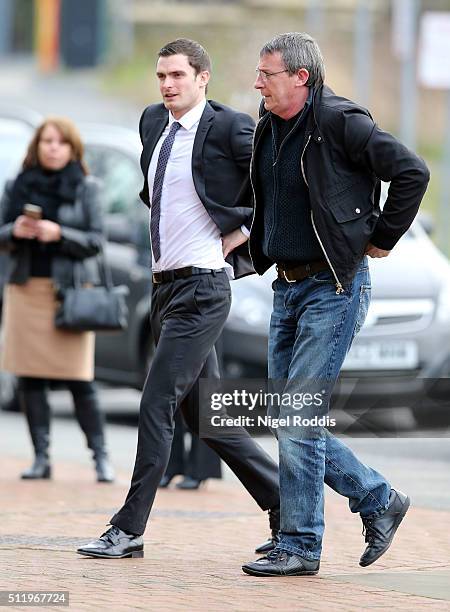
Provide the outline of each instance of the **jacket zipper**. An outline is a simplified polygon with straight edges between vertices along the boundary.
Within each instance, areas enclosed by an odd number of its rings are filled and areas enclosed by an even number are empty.
[[[295,129],[297,125],[298,119],[295,125],[294,125],[285,137],[282,142],[279,149],[278,150],[275,161],[273,164],[273,167],[277,164],[282,148],[284,145],[284,144],[289,137],[290,135]]]
[[[277,152],[276,147],[276,143],[273,135],[273,147],[275,151],[276,155],[275,156],[275,160],[272,165],[273,176],[274,184],[274,201],[278,200],[277,199],[278,191],[278,182],[276,173],[274,170],[277,164],[281,154],[282,148],[292,132],[293,133],[295,129],[297,125],[298,119],[295,124],[284,138],[281,143]],[[270,246],[273,233],[275,229],[274,224],[269,235],[268,240],[268,245]]]
[[[317,229],[315,225],[312,208],[311,206],[311,220],[314,231],[317,239],[321,247],[326,259],[336,281],[336,294],[338,295],[344,292],[344,289],[337,275],[324,247],[323,243],[319,236]],[[309,190],[309,185],[305,173],[303,159],[306,149],[310,141],[312,134],[309,134],[307,141],[302,152],[301,159],[301,167],[302,175],[306,185]]]
[[[253,183],[252,176],[254,156],[256,135],[257,130],[258,126],[262,119],[263,119],[264,115],[259,118],[254,130],[252,142],[252,152],[249,171],[250,173],[250,182],[253,195],[254,203],[254,210],[251,223],[250,230],[250,236],[252,231],[256,215],[256,194],[255,189]],[[255,267],[251,253],[250,248],[248,249],[251,262],[254,269]]]

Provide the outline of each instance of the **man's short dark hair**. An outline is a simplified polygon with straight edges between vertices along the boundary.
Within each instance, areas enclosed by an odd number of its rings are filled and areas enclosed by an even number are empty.
[[[211,72],[211,60],[209,55],[202,45],[195,41],[189,39],[181,38],[167,44],[161,48],[158,54],[158,57],[166,57],[179,54],[186,56],[189,64],[195,71],[196,75],[204,71]]]

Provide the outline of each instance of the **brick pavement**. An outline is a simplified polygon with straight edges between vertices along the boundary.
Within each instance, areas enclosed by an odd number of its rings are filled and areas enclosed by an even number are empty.
[[[145,537],[145,558],[113,561],[84,558],[73,552],[77,545],[97,536],[112,513],[122,503],[129,474],[120,470],[118,484],[96,485],[91,469],[74,462],[57,463],[52,481],[22,482],[16,476],[28,463],[17,458],[1,456],[0,488],[0,590],[69,590],[71,610],[168,610],[246,611],[280,609],[316,611],[334,611],[384,609],[405,610],[450,610],[450,562],[449,513],[412,507],[401,527],[391,550],[371,568],[361,569],[357,562],[363,546],[360,520],[349,513],[344,500],[333,494],[327,496],[326,516],[327,526],[320,576],[308,578],[258,579],[244,575],[240,569],[241,562],[254,558],[253,547],[268,534],[267,520],[238,484],[210,481],[200,492],[160,491]]]

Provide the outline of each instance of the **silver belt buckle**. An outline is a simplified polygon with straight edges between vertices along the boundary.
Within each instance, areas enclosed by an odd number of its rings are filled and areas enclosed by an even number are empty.
[[[288,279],[286,275],[286,272],[283,268],[282,270],[282,274],[284,278],[287,282],[291,284],[297,282],[295,279],[293,280]]]

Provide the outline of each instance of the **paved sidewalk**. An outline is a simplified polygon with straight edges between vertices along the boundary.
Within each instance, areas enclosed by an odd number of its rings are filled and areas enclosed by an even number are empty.
[[[253,549],[268,533],[267,520],[240,486],[234,483],[211,481],[200,492],[183,492],[169,489],[158,493],[155,510],[145,536],[145,558],[113,561],[84,558],[74,553],[76,547],[99,534],[110,516],[123,500],[128,473],[119,470],[119,484],[101,485],[94,483],[92,469],[75,461],[57,462],[52,481],[20,481],[16,476],[29,462],[4,453],[1,457],[0,499],[0,590],[69,590],[71,609],[80,610],[230,610],[237,611],[283,609],[317,611],[363,610],[375,608],[402,610],[450,610],[450,512],[412,508],[400,529],[392,549],[369,569],[360,569],[357,562],[363,546],[360,519],[350,514],[344,501],[333,493],[327,496],[327,530],[320,576],[309,578],[257,579],[244,575],[240,569],[241,562],[254,558]]]

